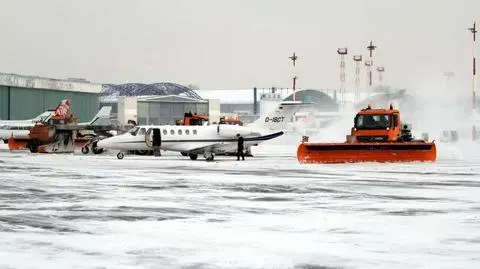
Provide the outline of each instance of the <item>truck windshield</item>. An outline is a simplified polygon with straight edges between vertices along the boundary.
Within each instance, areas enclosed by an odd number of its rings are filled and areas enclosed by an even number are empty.
[[[390,115],[384,114],[380,114],[378,115],[357,115],[355,119],[355,128],[358,129],[386,129],[390,127]]]

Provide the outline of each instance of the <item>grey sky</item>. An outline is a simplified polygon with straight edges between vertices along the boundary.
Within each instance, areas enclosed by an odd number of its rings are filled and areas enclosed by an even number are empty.
[[[372,39],[377,46],[374,63],[386,66],[384,81],[396,86],[417,90],[444,87],[443,71],[452,69],[456,74],[453,84],[468,93],[470,89],[471,59],[471,34],[466,30],[475,18],[480,21],[480,0],[346,0],[342,1],[312,0],[244,0],[240,1],[218,0],[177,0],[173,1],[147,0],[83,0],[79,1],[61,0],[3,0],[0,9],[0,24],[2,28],[2,39],[0,43],[0,71],[59,78],[82,77],[100,83],[143,82],[147,83],[168,81],[186,84],[196,84],[205,89],[227,89],[276,86],[287,87],[291,85],[292,68],[288,57],[295,51],[299,56],[297,71],[300,87],[331,88],[339,86],[339,58],[335,49],[344,46],[349,46],[347,82],[352,88],[354,80],[352,54],[362,53],[366,57],[365,45]],[[367,77],[362,68],[362,85]]]

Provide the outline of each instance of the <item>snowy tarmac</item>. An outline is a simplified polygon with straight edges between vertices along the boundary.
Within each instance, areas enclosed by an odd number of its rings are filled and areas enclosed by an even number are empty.
[[[168,153],[158,158],[151,156],[128,156],[118,161],[113,153],[102,155],[12,153],[0,148],[0,268],[313,268],[480,268],[480,152],[467,146],[471,156],[453,146],[440,147],[437,163],[308,165],[299,164],[296,159],[296,145],[266,144],[253,149],[255,157],[238,162],[232,157],[218,156],[214,162],[192,161],[178,153]]]

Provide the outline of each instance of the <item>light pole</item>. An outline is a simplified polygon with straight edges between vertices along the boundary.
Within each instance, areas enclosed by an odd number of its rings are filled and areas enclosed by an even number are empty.
[[[378,66],[376,69],[378,73],[379,84],[381,85],[382,83],[383,77],[383,73],[385,70],[385,68],[381,66]]]
[[[454,76],[454,72],[450,71],[445,71],[443,74],[446,79],[446,91],[449,92],[450,90],[450,79]]]
[[[343,47],[345,48],[339,48],[338,47],[337,52],[340,56],[341,60],[340,61],[340,104],[341,110],[345,110],[345,60],[347,53],[348,55],[348,51],[347,47]]]
[[[472,70],[472,111],[473,115],[472,134],[472,138],[474,142],[476,139],[476,125],[475,127],[476,121],[475,123],[476,117],[476,52],[475,54],[476,48],[476,35],[477,31],[476,27],[476,23],[474,20],[473,26],[467,29],[472,33],[473,38],[472,51],[472,57],[473,61]]]
[[[298,60],[298,56],[295,53],[295,51],[292,56],[288,57],[292,60],[294,69],[293,84],[293,101],[296,101],[295,95],[296,85],[296,81],[298,78],[296,75],[295,69],[297,58]]]
[[[371,76],[372,70],[371,72],[372,64],[372,60],[365,60],[365,62],[364,63],[367,69],[367,87],[368,91],[367,92],[367,96],[370,97],[371,93]]]
[[[362,55],[354,55],[353,57],[353,61],[354,59],[356,65],[355,72],[355,92],[354,101],[355,105],[357,105],[359,101],[359,96],[360,78],[360,64],[362,60]]]
[[[365,63],[368,69],[368,73],[369,85],[368,83],[369,89],[369,95],[372,90],[372,75],[373,57],[373,51],[378,47],[374,45],[373,46],[373,41],[370,41],[370,43],[367,47],[367,49],[369,52],[369,61],[367,66],[367,60]]]

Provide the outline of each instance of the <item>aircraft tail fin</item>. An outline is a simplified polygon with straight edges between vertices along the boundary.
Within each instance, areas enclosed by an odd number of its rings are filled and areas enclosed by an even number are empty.
[[[307,104],[300,101],[282,101],[274,110],[261,116],[261,117],[252,123],[247,125],[249,127],[265,129],[272,130],[283,130],[287,128],[287,124],[296,111],[300,108],[305,106]]]
[[[94,125],[101,126],[110,125],[110,116],[112,108],[111,106],[103,106],[93,118],[90,122],[86,123],[89,125]]]

